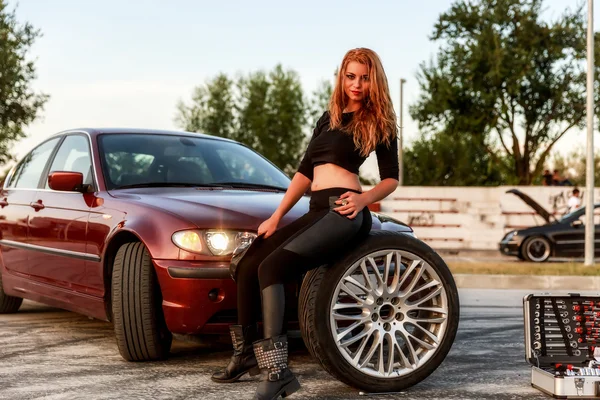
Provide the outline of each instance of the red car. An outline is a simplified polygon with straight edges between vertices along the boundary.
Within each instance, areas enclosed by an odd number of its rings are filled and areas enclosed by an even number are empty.
[[[234,141],[195,133],[122,129],[84,129],[62,132],[49,138],[32,150],[6,176],[0,196],[0,313],[17,312],[23,297],[114,323],[119,351],[126,360],[151,360],[167,357],[173,334],[223,333],[236,319],[236,287],[229,275],[229,263],[234,249],[252,242],[259,224],[270,216],[279,204],[290,181],[286,175],[261,155]],[[458,320],[458,304],[453,281],[441,277],[445,300],[436,300],[442,292],[433,293],[427,300],[442,303],[447,317],[441,336],[452,342]],[[408,233],[405,240],[416,242],[409,227],[390,218],[373,213],[373,229]],[[286,224],[308,211],[308,197],[304,197],[288,214],[281,224]],[[438,268],[438,259],[430,262],[436,275],[446,276],[445,264]],[[442,332],[439,315],[431,321],[434,332]],[[449,349],[449,343],[439,352],[443,358]],[[434,356],[430,346],[424,346],[428,357]],[[423,294],[436,287],[430,282]],[[394,316],[394,305],[385,311]]]

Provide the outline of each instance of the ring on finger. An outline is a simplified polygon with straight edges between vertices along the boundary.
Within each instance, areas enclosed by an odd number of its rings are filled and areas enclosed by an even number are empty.
[[[344,199],[342,201],[342,206],[344,206],[348,204],[348,201]]]

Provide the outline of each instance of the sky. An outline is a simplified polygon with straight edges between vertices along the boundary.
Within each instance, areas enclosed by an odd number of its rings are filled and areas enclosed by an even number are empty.
[[[82,127],[129,127],[163,129],[179,129],[174,120],[178,101],[189,101],[193,88],[222,72],[231,76],[262,70],[269,70],[279,63],[299,74],[305,93],[310,94],[323,79],[331,79],[346,51],[356,47],[370,47],[378,53],[386,71],[395,108],[399,109],[400,79],[404,77],[404,142],[409,143],[418,136],[418,126],[408,115],[408,106],[418,100],[419,90],[416,78],[420,63],[434,59],[438,44],[429,39],[438,16],[450,8],[452,0],[325,1],[237,0],[172,0],[168,2],[156,0],[99,1],[83,0],[8,0],[9,7],[16,8],[17,20],[30,22],[43,33],[31,49],[31,56],[36,60],[37,76],[32,88],[51,96],[40,118],[25,129],[28,136],[14,146],[14,154],[20,158],[47,136],[66,129]],[[557,18],[569,7],[579,4],[574,0],[546,0],[546,16],[550,19]],[[558,143],[563,151],[585,142],[585,131],[572,130]],[[376,176],[376,161],[371,156],[363,170],[367,176]],[[600,26],[600,7],[596,7],[594,18]]]

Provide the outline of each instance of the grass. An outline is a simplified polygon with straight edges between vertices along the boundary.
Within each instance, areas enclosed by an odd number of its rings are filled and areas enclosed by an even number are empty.
[[[586,267],[583,263],[573,262],[563,262],[541,263],[519,262],[487,261],[483,262],[449,261],[447,263],[453,274],[482,274],[505,275],[572,275],[591,276],[600,275],[600,266]]]

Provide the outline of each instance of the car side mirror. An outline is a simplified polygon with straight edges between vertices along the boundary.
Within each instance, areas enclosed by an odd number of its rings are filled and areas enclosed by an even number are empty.
[[[584,225],[583,223],[584,222],[580,220],[576,220],[571,223],[571,227],[578,228]]]
[[[53,190],[60,191],[70,191],[87,192],[90,185],[83,185],[83,174],[79,172],[56,171],[48,174],[48,183],[49,187]]]

